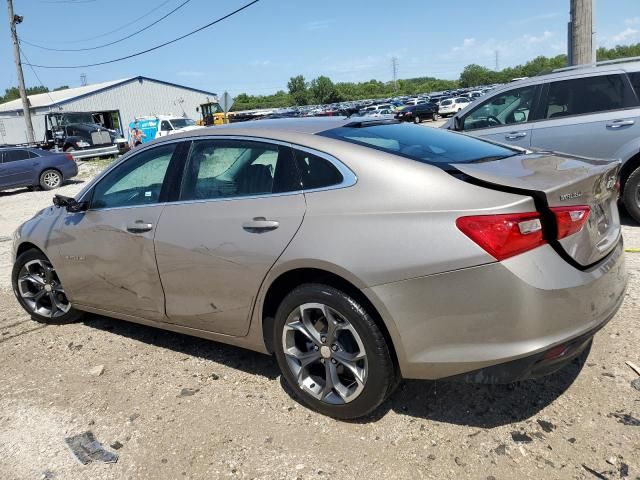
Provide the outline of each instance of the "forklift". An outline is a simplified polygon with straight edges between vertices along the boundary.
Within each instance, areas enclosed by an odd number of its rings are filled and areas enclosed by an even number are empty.
[[[198,122],[198,124],[204,126],[221,125],[225,124],[229,122],[226,115],[223,111],[219,104],[215,102],[208,102],[210,103],[201,104],[199,108],[200,113],[202,118]]]

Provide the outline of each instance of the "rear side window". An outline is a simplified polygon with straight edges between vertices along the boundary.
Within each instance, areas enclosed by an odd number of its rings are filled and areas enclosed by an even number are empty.
[[[623,75],[615,74],[581,78],[550,83],[543,117],[549,119],[567,116],[594,113],[631,107],[638,104]]]
[[[300,150],[295,150],[295,159],[301,179],[302,186],[306,190],[329,187],[342,183],[343,177],[339,170],[332,163],[325,159],[316,155]]]
[[[7,163],[15,161],[24,160],[32,158],[28,150],[5,150],[3,153],[3,163]]]
[[[640,72],[632,72],[628,74],[628,75],[638,98],[640,99]]]
[[[432,128],[425,128],[418,125],[394,123],[354,127],[345,126],[319,133],[321,135],[354,143],[422,162],[443,166],[450,163],[463,163],[501,158],[514,155],[517,151],[468,136]]]

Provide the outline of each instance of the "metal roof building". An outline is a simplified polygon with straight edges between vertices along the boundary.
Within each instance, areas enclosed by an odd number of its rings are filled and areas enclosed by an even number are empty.
[[[33,124],[36,141],[43,140],[45,135],[44,116],[50,112],[90,112],[108,128],[118,129],[126,136],[129,123],[136,117],[161,114],[171,114],[179,117],[185,116],[196,120],[201,116],[196,109],[201,104],[209,102],[217,102],[217,94],[146,77],[139,76],[29,96]],[[25,143],[27,139],[21,101],[17,99],[0,105],[0,144],[8,144]]]

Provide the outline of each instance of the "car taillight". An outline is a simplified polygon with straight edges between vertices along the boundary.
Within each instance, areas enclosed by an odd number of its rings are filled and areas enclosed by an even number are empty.
[[[553,213],[556,219],[557,229],[557,238],[560,239],[567,237],[580,231],[586,222],[590,212],[590,206],[571,206],[569,207],[551,207],[550,209]]]
[[[501,214],[495,215],[467,216],[458,218],[455,223],[459,229],[488,253],[500,261],[536,248],[546,243],[544,238],[540,216],[536,211],[529,213]]]
[[[74,161],[74,159],[72,155],[68,153],[65,153],[64,156],[69,160]]]

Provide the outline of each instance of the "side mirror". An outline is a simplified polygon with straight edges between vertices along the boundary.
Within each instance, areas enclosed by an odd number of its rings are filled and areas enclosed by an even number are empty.
[[[89,205],[86,201],[81,202],[77,202],[73,197],[67,197],[62,195],[56,194],[53,199],[53,203],[56,207],[65,208],[68,212],[73,213],[81,212],[87,210]]]

